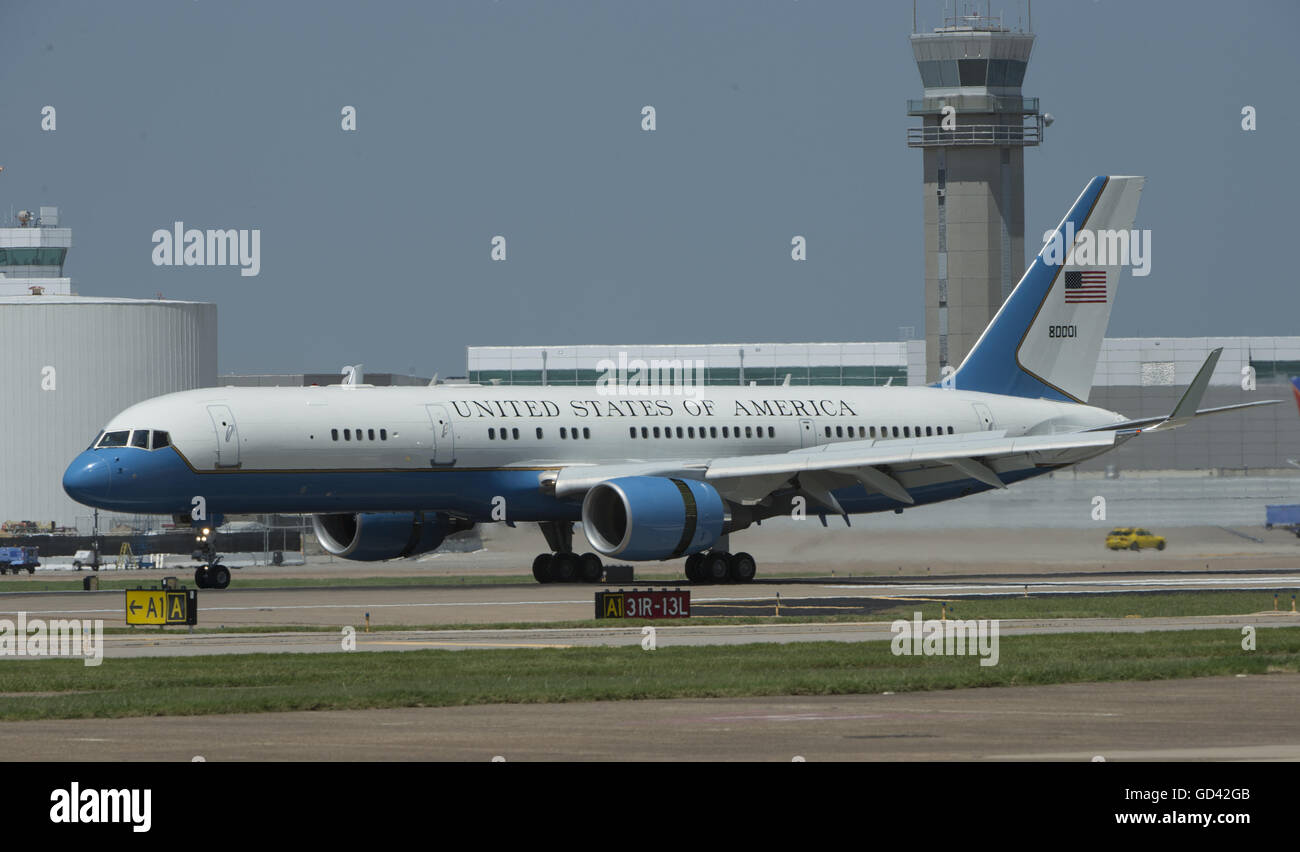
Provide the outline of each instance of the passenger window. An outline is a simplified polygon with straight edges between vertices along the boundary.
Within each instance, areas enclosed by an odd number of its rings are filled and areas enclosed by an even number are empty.
[[[687,433],[689,438],[695,438],[695,427],[691,426],[687,428]]]
[[[775,432],[774,427],[770,426],[768,428],[768,438],[775,438]]]
[[[892,434],[894,438],[899,438],[899,427],[895,426],[892,429]]]
[[[363,430],[359,428],[355,430],[356,434],[356,438],[359,442],[364,439]]]
[[[158,449],[170,446],[169,433],[165,431],[154,430],[153,435],[152,449]]]
[[[832,431],[830,426],[826,426],[824,430],[825,434],[825,437],[829,438],[832,437]]]
[[[560,439],[567,439],[567,427],[560,427]]]
[[[125,430],[104,433],[98,444],[99,448],[108,448],[123,447],[127,445],[130,432]]]
[[[589,427],[583,427],[583,439],[590,439],[590,431]]]
[[[387,441],[387,433],[386,429],[380,429],[380,437],[381,441]]]
[[[714,427],[710,427],[710,437],[716,439],[718,436],[718,430],[716,426],[712,426]]]
[[[928,426],[926,428],[926,436],[932,436],[932,427]]]
[[[339,441],[339,432],[336,428],[331,430],[331,436],[333,441]]]
[[[637,432],[636,427],[629,427],[629,437],[635,439],[637,436]]]
[[[681,427],[676,427],[676,437],[680,439],[684,437],[683,428]]]
[[[641,436],[644,440],[649,437],[649,432],[647,427],[641,427]]]
[[[519,437],[519,428],[512,428],[511,433],[512,431],[512,438],[518,441]]]
[[[904,425],[903,429],[903,433],[904,437],[910,437],[910,427]]]
[[[149,435],[149,430],[135,430],[132,434],[130,445],[136,448],[148,449]]]
[[[488,436],[490,440],[495,440],[496,435],[494,426],[493,428],[489,428],[488,432]]]
[[[947,429],[947,433],[950,434],[954,434],[954,430],[952,426],[948,426]]]
[[[869,430],[869,435],[872,439],[876,438],[876,427],[872,426]]]
[[[840,426],[835,427],[836,433],[836,437],[843,438],[843,428],[844,427]]]
[[[722,438],[729,438],[729,427],[725,426],[722,429]]]
[[[672,438],[672,427],[664,427],[664,437],[670,439]]]
[[[543,431],[541,427],[537,427],[536,430],[536,438],[540,440],[543,438]]]
[[[351,441],[351,429],[344,429],[344,441]]]

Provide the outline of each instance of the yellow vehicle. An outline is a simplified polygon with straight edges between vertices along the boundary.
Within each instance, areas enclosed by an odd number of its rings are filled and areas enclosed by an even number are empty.
[[[1116,550],[1125,549],[1136,551],[1145,548],[1153,548],[1163,551],[1166,546],[1166,539],[1162,536],[1156,535],[1143,528],[1116,528],[1109,532],[1106,539],[1106,545],[1109,549]]]

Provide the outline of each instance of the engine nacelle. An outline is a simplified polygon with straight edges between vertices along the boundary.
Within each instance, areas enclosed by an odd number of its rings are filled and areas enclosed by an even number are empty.
[[[612,479],[593,486],[586,494],[582,509],[583,528],[592,547],[602,555],[632,560],[659,560],[676,558],[706,550],[725,533],[728,521],[725,504],[718,492],[706,482],[663,477],[633,476]]]
[[[436,549],[448,534],[471,526],[438,513],[417,512],[339,514],[313,515],[312,522],[315,535],[322,547],[331,554],[352,560],[375,561],[419,555]]]

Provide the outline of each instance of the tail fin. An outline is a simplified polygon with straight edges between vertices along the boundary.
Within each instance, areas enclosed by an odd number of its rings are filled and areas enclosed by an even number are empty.
[[[1298,408],[1300,405],[1300,377],[1292,377],[1291,382],[1293,386],[1293,392],[1295,396]]]
[[[1033,398],[1083,402],[1087,400],[1123,265],[1142,246],[1134,243],[1140,237],[1132,230],[1144,177],[1101,177],[1091,180],[962,363],[940,386]]]

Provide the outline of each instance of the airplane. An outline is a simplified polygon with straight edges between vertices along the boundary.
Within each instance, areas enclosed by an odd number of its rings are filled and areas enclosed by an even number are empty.
[[[678,381],[607,383],[584,387],[458,386],[375,388],[357,384],[286,388],[208,388],[161,395],[121,411],[68,467],[62,485],[71,498],[98,509],[137,514],[171,514],[180,522],[211,526],[226,514],[310,513],[315,534],[326,552],[351,560],[385,560],[431,552],[450,534],[487,522],[538,523],[548,547],[532,563],[537,582],[599,582],[605,558],[632,561],[685,559],[686,578],[699,583],[752,581],[758,568],[752,554],[730,551],[730,536],[773,516],[850,515],[909,509],[999,488],[1077,464],[1144,434],[1182,427],[1200,416],[1277,402],[1273,400],[1198,410],[1221,349],[1212,352],[1170,415],[1133,420],[1086,403],[1119,280],[1122,257],[1100,266],[1051,253],[1049,240],[956,371],[932,385],[908,387],[788,386],[683,387]],[[1128,231],[1133,224],[1144,178],[1101,175],[1088,182],[1052,237],[1079,246],[1085,232]],[[231,577],[207,541],[194,577],[202,588],[226,588]],[[579,522],[593,552],[578,554],[573,547],[574,522]]]

